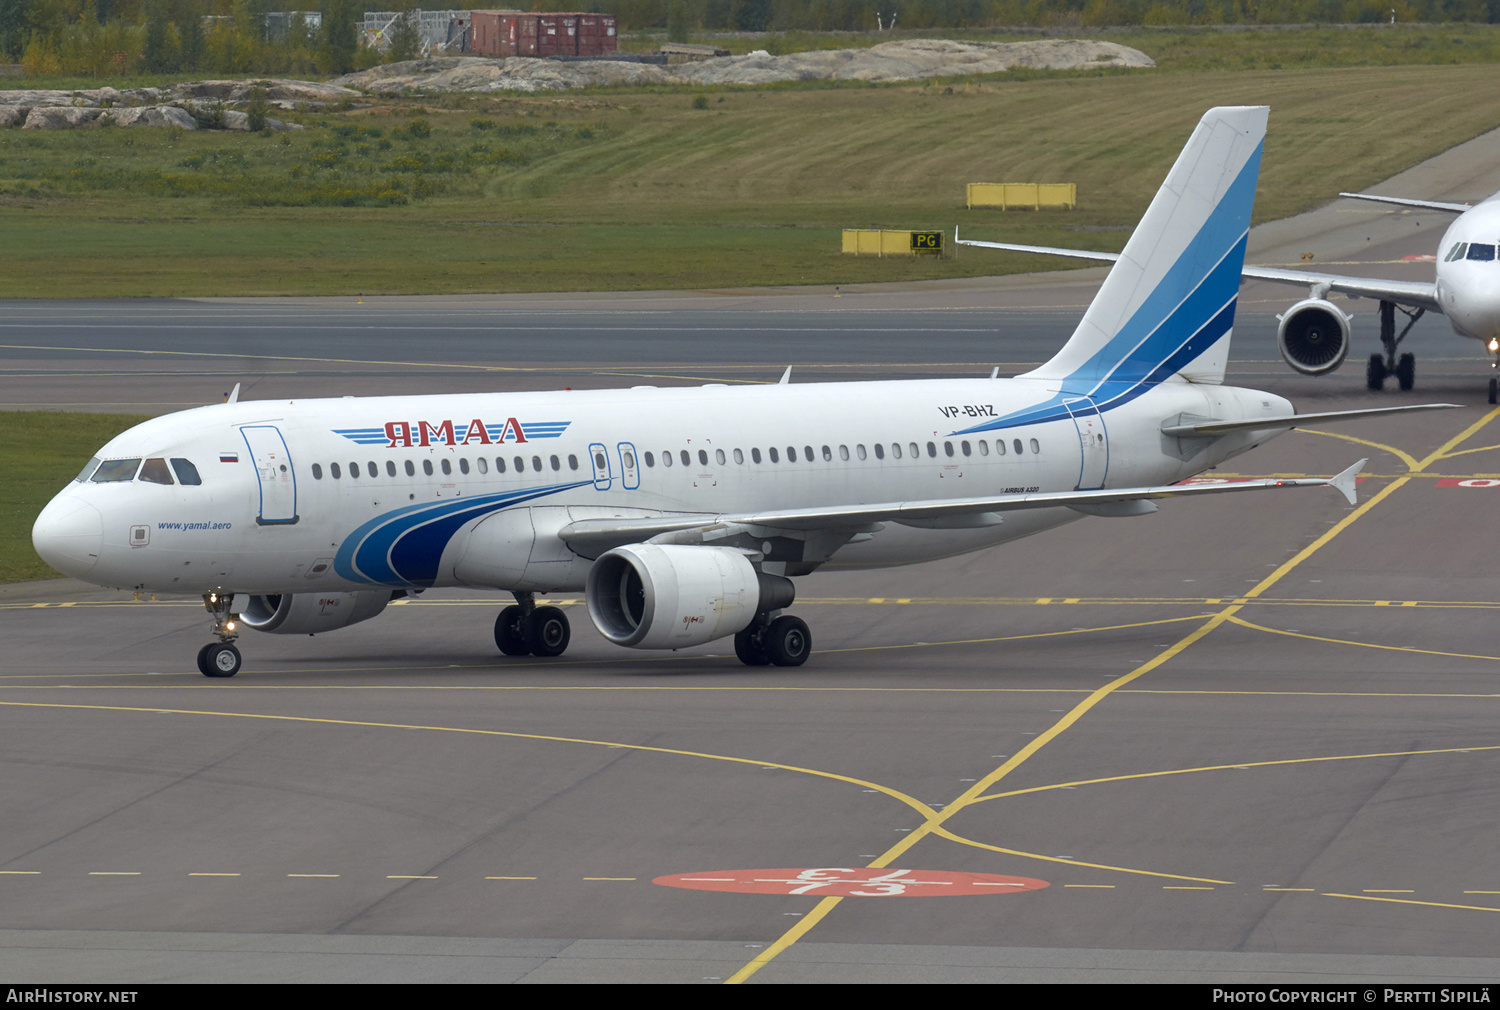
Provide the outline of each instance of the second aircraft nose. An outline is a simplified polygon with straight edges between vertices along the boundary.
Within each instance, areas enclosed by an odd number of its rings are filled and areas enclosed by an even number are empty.
[[[102,546],[103,523],[101,514],[95,507],[77,496],[64,494],[53,499],[42,511],[35,522],[32,533],[33,544],[37,553],[48,565],[65,574],[82,578],[97,564]]]

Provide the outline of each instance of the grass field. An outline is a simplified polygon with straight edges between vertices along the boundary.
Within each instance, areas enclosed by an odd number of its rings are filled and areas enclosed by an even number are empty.
[[[1160,59],[1161,70],[1023,74],[899,86],[844,83],[739,89],[602,91],[531,96],[428,95],[302,118],[310,129],[282,135],[147,130],[0,131],[0,297],[413,293],[662,288],[858,282],[992,274],[1035,268],[1035,260],[969,251],[952,260],[860,259],[839,254],[843,227],[939,228],[1033,243],[1119,248],[1125,233],[1079,228],[1132,226],[1199,115],[1212,104],[1270,104],[1272,115],[1256,218],[1270,220],[1318,205],[1340,190],[1358,190],[1500,124],[1500,95],[1491,84],[1500,31],[1486,28],[1216,33],[1180,30],[1107,33]],[[1074,212],[1008,213],[963,210],[964,184],[971,181],[1064,181],[1077,183],[1081,206]]]

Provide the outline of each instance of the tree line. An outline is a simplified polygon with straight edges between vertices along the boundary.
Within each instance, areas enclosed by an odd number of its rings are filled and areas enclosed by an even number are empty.
[[[364,45],[358,25],[368,4],[362,0],[306,0],[301,4],[262,0],[0,0],[0,61],[22,64],[26,74],[107,76],[141,73],[196,73],[334,74],[415,56],[420,40],[412,22],[397,21],[389,47],[379,50]],[[534,10],[581,10],[615,14],[622,31],[664,30],[675,40],[702,31],[871,31],[883,29],[978,29],[1008,26],[1083,26],[1344,23],[1414,22],[1435,23],[1500,23],[1500,0],[587,0],[572,4],[516,3]],[[321,14],[320,23],[295,13],[268,22],[267,13],[295,11],[299,8]],[[415,5],[406,0],[387,8],[409,10]]]

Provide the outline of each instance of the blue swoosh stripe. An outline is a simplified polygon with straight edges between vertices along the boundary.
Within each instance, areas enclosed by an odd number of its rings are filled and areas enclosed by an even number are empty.
[[[350,581],[374,585],[410,588],[430,586],[435,580],[441,556],[453,534],[468,522],[506,507],[590,484],[591,480],[403,508],[385,514],[360,526],[342,542],[335,559],[335,569],[340,576]]]

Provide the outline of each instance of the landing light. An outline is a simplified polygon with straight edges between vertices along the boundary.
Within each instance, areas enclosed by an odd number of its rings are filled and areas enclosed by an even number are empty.
[[[1500,339],[1492,337],[1488,343],[1488,349],[1492,352],[1500,352]]]

